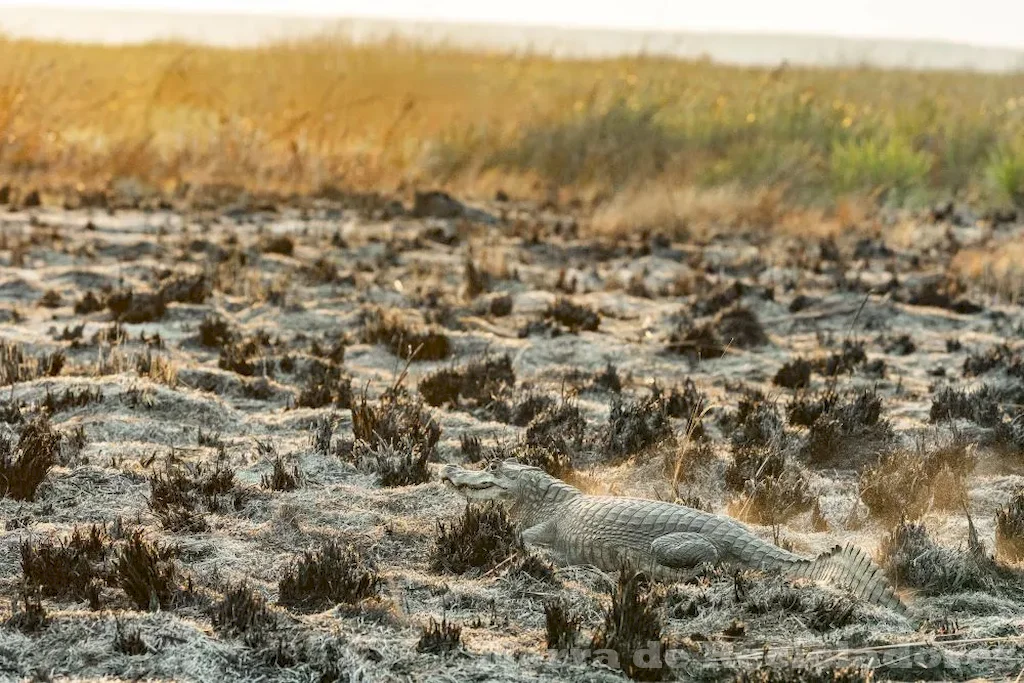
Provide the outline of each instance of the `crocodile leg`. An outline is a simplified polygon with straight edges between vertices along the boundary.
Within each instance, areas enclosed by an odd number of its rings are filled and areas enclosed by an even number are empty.
[[[522,538],[525,543],[533,545],[549,546],[553,544],[555,539],[554,527],[552,521],[550,520],[525,529],[521,533]]]
[[[679,569],[691,568],[704,563],[716,564],[719,559],[719,554],[714,544],[698,533],[676,532],[657,537],[651,544],[651,552],[658,563],[667,567]]]

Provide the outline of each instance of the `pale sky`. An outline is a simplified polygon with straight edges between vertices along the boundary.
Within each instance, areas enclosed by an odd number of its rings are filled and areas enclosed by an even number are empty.
[[[601,27],[625,29],[823,34],[856,37],[948,40],[979,45],[1024,48],[1024,0],[867,0],[843,3],[826,0],[632,0],[577,2],[570,0],[340,0],[334,2],[311,0],[59,0],[40,2],[0,0],[0,6],[44,6],[197,12],[211,12],[406,19],[534,24],[569,27]]]

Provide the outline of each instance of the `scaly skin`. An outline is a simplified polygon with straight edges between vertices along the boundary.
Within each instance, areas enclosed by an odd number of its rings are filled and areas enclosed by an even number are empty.
[[[537,468],[506,461],[477,472],[450,465],[443,469],[440,478],[471,500],[499,500],[511,503],[510,516],[520,525],[525,542],[549,547],[567,564],[589,564],[606,571],[615,571],[625,564],[647,573],[656,580],[672,581],[685,577],[688,571],[704,563],[723,563],[763,570],[777,569],[791,576],[834,582],[851,590],[857,597],[901,611],[906,609],[880,571],[864,552],[852,546],[838,547],[814,559],[803,558],[761,539],[735,519],[665,502],[627,497],[590,496]]]

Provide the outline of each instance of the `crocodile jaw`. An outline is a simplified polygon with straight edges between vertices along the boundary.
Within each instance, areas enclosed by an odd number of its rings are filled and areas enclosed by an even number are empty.
[[[470,500],[501,500],[510,497],[510,491],[499,478],[489,471],[481,471],[465,470],[449,464],[441,470],[440,480]]]

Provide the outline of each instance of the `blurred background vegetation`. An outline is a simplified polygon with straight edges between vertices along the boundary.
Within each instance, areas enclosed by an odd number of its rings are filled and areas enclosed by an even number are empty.
[[[601,201],[660,190],[690,196],[766,196],[785,206],[828,208],[852,196],[887,205],[914,207],[953,198],[985,206],[1010,206],[1024,201],[1024,74],[892,71],[869,68],[740,68],[699,61],[636,57],[591,61],[558,60],[538,55],[505,55],[417,45],[393,40],[362,46],[324,37],[243,50],[166,43],[120,47],[0,39],[0,180],[44,188],[99,188],[126,183],[169,194],[194,186],[227,185],[271,193],[315,193],[326,186],[390,192],[429,185],[483,198],[501,187],[514,196],[559,196]]]

